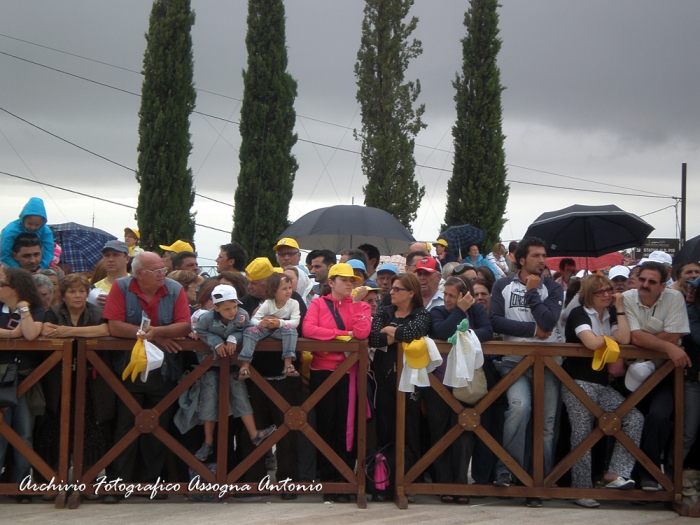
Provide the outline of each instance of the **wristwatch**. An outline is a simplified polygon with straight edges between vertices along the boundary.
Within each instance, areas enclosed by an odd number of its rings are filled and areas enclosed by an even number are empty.
[[[20,314],[27,313],[31,312],[30,311],[29,307],[27,306],[23,307],[22,306],[19,310]]]

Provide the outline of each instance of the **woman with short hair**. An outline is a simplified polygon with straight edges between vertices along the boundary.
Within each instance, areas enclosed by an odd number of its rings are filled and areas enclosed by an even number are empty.
[[[604,335],[622,345],[630,342],[630,329],[625,314],[622,294],[615,294],[612,284],[606,276],[590,275],[581,281],[580,299],[582,304],[572,310],[567,320],[565,330],[566,342],[582,344],[591,351],[590,357],[568,357],[562,365],[564,369],[595,403],[606,412],[613,412],[626,399],[610,385],[607,366],[598,372],[591,367],[592,352],[606,345]],[[595,418],[574,394],[562,383],[561,387],[562,399],[567,409],[571,425],[571,450],[580,444],[593,429]],[[629,478],[636,459],[616,440],[608,471],[604,474],[605,488],[630,489],[636,484]],[[572,468],[572,488],[592,488],[591,469],[591,452],[589,449]],[[622,430],[639,447],[645,417],[634,407],[622,419]],[[576,505],[594,509],[600,506],[596,500],[585,498],[573,500]]]

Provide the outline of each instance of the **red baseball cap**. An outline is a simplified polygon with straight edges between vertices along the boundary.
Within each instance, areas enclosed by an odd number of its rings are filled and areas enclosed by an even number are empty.
[[[437,263],[436,259],[431,256],[422,258],[418,261],[416,265],[415,272],[418,272],[419,270],[423,270],[430,273],[433,273],[437,271]]]

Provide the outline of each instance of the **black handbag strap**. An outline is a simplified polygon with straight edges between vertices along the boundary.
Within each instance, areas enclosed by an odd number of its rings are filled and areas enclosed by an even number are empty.
[[[338,329],[343,331],[347,331],[342,318],[339,312],[335,308],[332,300],[327,298],[323,298],[328,307],[331,313],[335,320]]]

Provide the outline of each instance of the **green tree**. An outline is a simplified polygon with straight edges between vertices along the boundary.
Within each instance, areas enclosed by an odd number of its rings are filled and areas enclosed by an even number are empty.
[[[368,183],[363,189],[365,196],[365,205],[382,209],[390,213],[409,229],[425,192],[414,179],[415,163],[414,155],[415,137],[420,130],[426,126],[421,119],[425,109],[423,103],[414,109],[414,105],[420,93],[420,81],[404,82],[404,73],[411,59],[422,54],[421,42],[415,39],[408,41],[419,20],[414,16],[406,25],[405,21],[414,0],[366,0],[360,47],[355,67],[358,89],[356,97],[361,106],[362,132],[355,131],[355,138],[362,140],[362,168]]]
[[[470,9],[465,13],[464,24],[467,29],[467,36],[462,40],[463,50],[462,75],[458,73],[454,82],[457,119],[453,128],[454,148],[453,174],[447,186],[447,204],[443,229],[449,225],[470,224],[485,230],[486,235],[484,247],[489,250],[498,240],[505,221],[504,217],[509,191],[506,179],[505,155],[503,146],[501,93],[500,72],[496,62],[501,43],[498,26],[497,0],[471,0]]]
[[[235,197],[233,240],[244,246],[252,257],[274,254],[272,249],[279,235],[288,225],[289,203],[292,197],[294,178],[299,165],[291,151],[298,137],[293,131],[296,115],[293,105],[297,92],[297,83],[287,71],[287,61],[284,6],[282,0],[249,0],[248,9],[246,45],[248,52],[247,70],[243,71],[244,91],[240,122],[241,145],[239,153],[240,169]]]
[[[194,217],[190,210],[194,200],[192,171],[188,167],[188,158],[192,147],[189,129],[189,117],[195,106],[196,95],[193,82],[193,63],[191,29],[195,19],[189,0],[155,0],[151,11],[143,67],[144,76],[140,111],[137,180],[140,184],[137,212],[137,217],[143,249],[151,250],[160,244],[170,244],[178,239],[192,240],[194,235]]]

